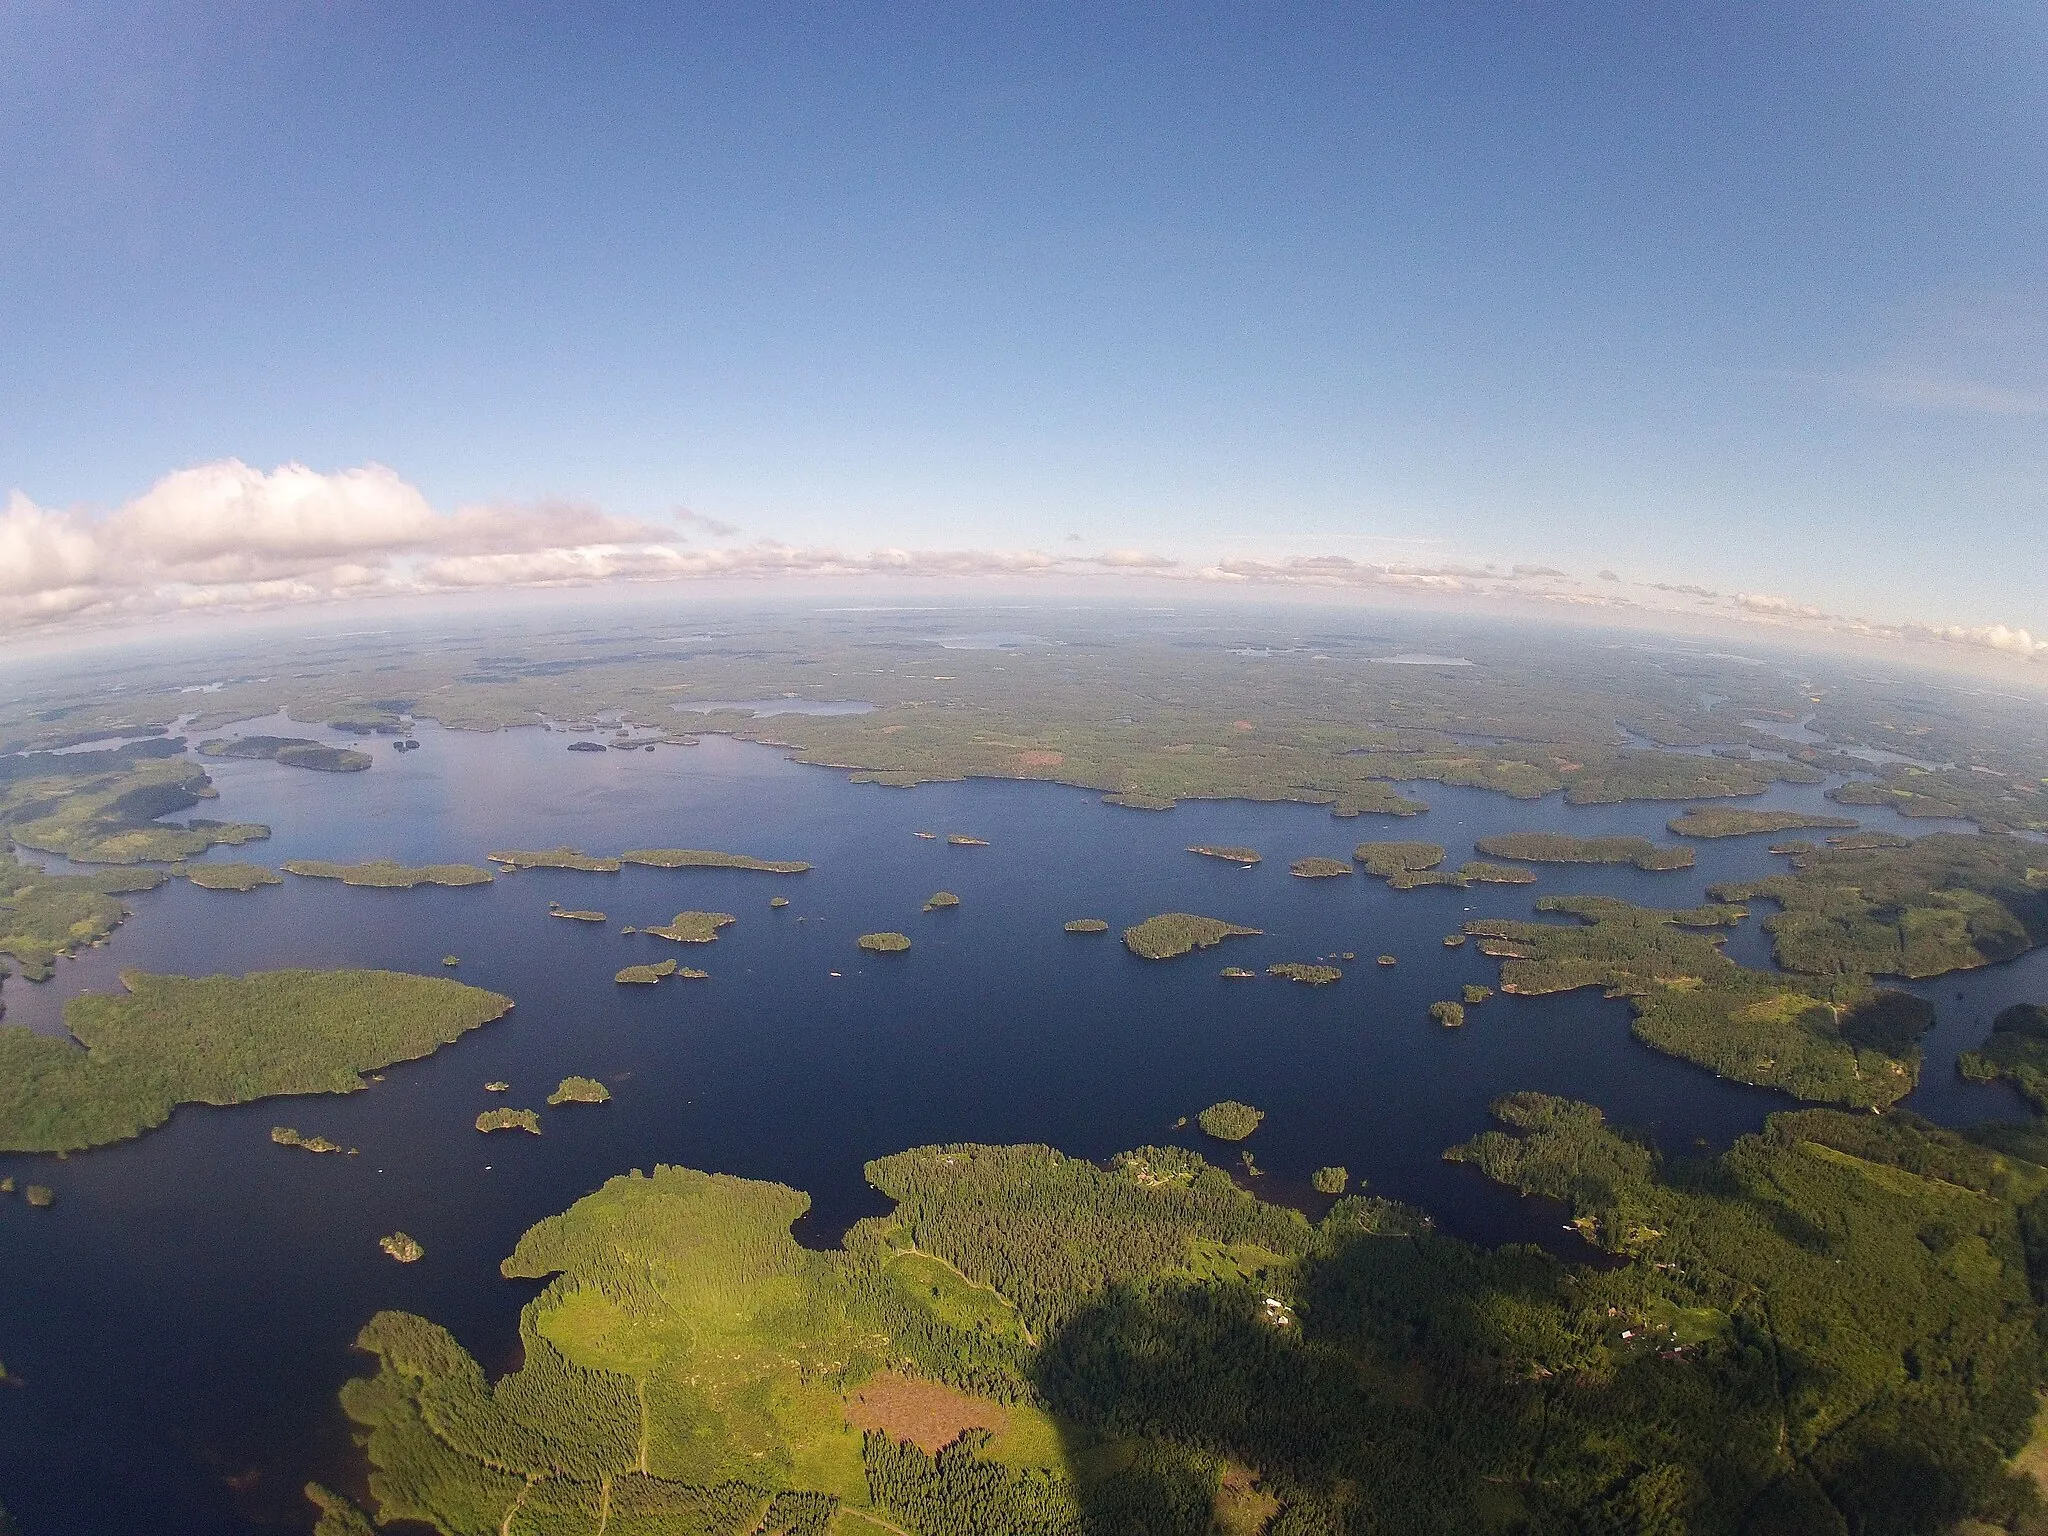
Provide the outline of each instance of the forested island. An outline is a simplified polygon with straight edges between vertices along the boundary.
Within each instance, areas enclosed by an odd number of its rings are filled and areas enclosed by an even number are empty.
[[[1761,811],[1722,806],[1692,807],[1667,824],[1670,831],[1681,836],[1705,839],[1716,839],[1802,829],[1854,829],[1860,825],[1855,818],[1823,815],[1794,811]]]
[[[1292,861],[1289,872],[1296,877],[1319,879],[1350,875],[1352,871],[1350,864],[1342,860],[1319,856],[1309,856]]]
[[[213,862],[188,865],[184,872],[190,884],[199,889],[246,893],[265,886],[283,885],[282,877],[266,867],[246,862]]]
[[[0,1026],[0,1151],[66,1152],[126,1139],[162,1123],[179,1104],[235,1104],[278,1095],[352,1092],[366,1087],[362,1073],[426,1055],[510,1010],[511,999],[450,980],[376,970],[278,971],[198,978],[126,972],[122,994],[86,994],[65,1005],[65,1021],[76,1043]]]
[[[1327,965],[1297,962],[1282,962],[1268,965],[1265,974],[1299,983],[1318,986],[1331,984],[1341,979],[1343,973],[1339,968]]]
[[[1245,1140],[1256,1131],[1265,1118],[1264,1111],[1236,1100],[1225,1100],[1208,1106],[1197,1114],[1197,1122],[1204,1133],[1220,1140],[1235,1142]]]
[[[1203,856],[1248,867],[1262,862],[1262,855],[1255,849],[1237,845],[1193,845],[1187,851]]]
[[[610,1101],[612,1095],[604,1084],[588,1076],[572,1075],[562,1079],[556,1090],[547,1097],[548,1107],[558,1107],[565,1104],[602,1104]]]
[[[340,1154],[355,1155],[355,1150],[322,1136],[307,1137],[292,1127],[274,1126],[269,1133],[269,1138],[274,1144],[291,1147],[319,1154]]]
[[[409,889],[422,885],[457,887],[490,884],[496,879],[491,871],[477,866],[457,863],[420,866],[409,866],[390,859],[378,859],[351,863],[316,860],[288,860],[283,866],[285,872],[302,877],[340,880],[344,885],[385,889]]]
[[[923,905],[923,911],[931,912],[959,906],[961,901],[957,894],[944,890],[934,893]]]
[[[720,929],[736,922],[736,917],[730,913],[688,910],[677,913],[667,925],[643,927],[640,931],[679,943],[703,944],[715,941]]]
[[[340,773],[366,771],[375,761],[369,754],[353,749],[332,747],[307,738],[254,735],[228,739],[202,741],[197,749],[202,756],[276,761],[283,765],[324,772]]]
[[[621,968],[615,975],[615,983],[656,985],[664,978],[676,973],[678,963],[672,957],[655,964],[636,964]]]
[[[1558,833],[1524,832],[1479,837],[1475,845],[1481,853],[1535,863],[1628,864],[1645,871],[1673,871],[1692,867],[1696,859],[1692,848],[1681,846],[1659,846],[1644,838],[1627,836],[1581,837]]]
[[[598,873],[618,873],[626,864],[669,869],[696,868],[728,869],[798,875],[812,868],[808,862],[762,859],[748,855],[693,849],[632,849],[615,856],[588,855],[566,845],[550,850],[498,850],[485,855],[488,860],[513,870],[543,868]]]
[[[1068,920],[1063,925],[1063,930],[1071,934],[1094,934],[1107,932],[1110,926],[1106,920],[1095,918],[1077,918]]]
[[[1237,936],[1258,936],[1263,930],[1188,913],[1159,914],[1125,930],[1122,938],[1131,952],[1143,958],[1156,960],[1173,958],[1220,943],[1227,938]]]
[[[1512,884],[1533,883],[1538,877],[1534,871],[1482,861],[1469,861],[1454,872],[1439,869],[1448,853],[1440,844],[1408,841],[1383,841],[1358,844],[1352,857],[1370,874],[1385,879],[1391,889],[1408,890],[1434,886],[1464,888],[1475,883]]]
[[[502,1107],[484,1111],[477,1116],[474,1123],[477,1131],[486,1134],[516,1129],[537,1136],[543,1132],[536,1112],[530,1109],[517,1109]]]
[[[2001,1464],[2026,1439],[2043,1377],[2030,1233],[2048,1170],[1902,1114],[1784,1113],[1713,1161],[1676,1168],[1584,1104],[1521,1093],[1495,1104],[1502,1124],[1446,1154],[1516,1189],[1561,1200],[1610,1265],[1574,1266],[1527,1246],[1487,1252],[1439,1234],[1417,1213],[1369,1196],[1340,1197],[1320,1223],[1258,1200],[1190,1151],[1143,1147],[1100,1168],[1042,1147],[933,1146],[869,1164],[868,1180],[897,1204],[824,1253],[799,1248],[788,1231],[809,1200],[786,1187],[668,1167],[620,1178],[528,1231],[502,1270],[547,1285],[521,1316],[522,1366],[494,1386],[452,1336],[421,1317],[382,1312],[359,1338],[375,1367],[343,1393],[364,1440],[378,1521],[416,1520],[447,1535],[555,1525],[601,1506],[626,1531],[825,1533],[837,1512],[868,1510],[912,1536],[1107,1536],[1214,1529],[1256,1489],[1265,1532],[1683,1531],[1708,1536],[1942,1531],[1971,1516],[2017,1530],[2039,1497]],[[934,1452],[905,1420],[877,1422],[863,1389],[899,1379],[933,1383],[954,1439]],[[1330,1196],[1350,1181],[1333,1165],[1313,1179]]]
[[[911,940],[903,933],[890,931],[863,933],[856,941],[859,947],[867,951],[879,953],[901,953],[912,948]]]

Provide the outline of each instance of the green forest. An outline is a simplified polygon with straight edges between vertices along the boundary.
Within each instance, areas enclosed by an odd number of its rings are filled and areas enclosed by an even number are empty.
[[[503,1272],[549,1282],[523,1314],[524,1365],[494,1383],[446,1332],[420,1317],[380,1313],[358,1341],[376,1363],[343,1397],[365,1436],[378,1520],[415,1519],[448,1534],[868,1530],[861,1508],[914,1536],[1208,1534],[1231,1502],[1254,1498],[1268,1536],[1497,1532],[1760,1536],[1941,1531],[1971,1516],[1998,1530],[2042,1529],[2039,1495],[2004,1463],[2029,1437],[2043,1380],[2042,1297],[2048,1286],[2048,1169],[1905,1114],[1783,1113],[1715,1159],[1672,1161],[1586,1104],[1521,1093],[1494,1105],[1500,1125],[1445,1154],[1514,1189],[1559,1201],[1606,1263],[1570,1264],[1531,1247],[1481,1251],[1384,1199],[1340,1198],[1320,1223],[1256,1199],[1190,1151],[1144,1147],[1099,1167],[1043,1147],[931,1146],[870,1163],[868,1180],[897,1203],[827,1253],[800,1249],[788,1234],[808,1198],[781,1186],[665,1167],[616,1179],[521,1239]],[[936,1453],[847,1418],[848,1394],[888,1369],[1004,1406],[999,1429],[969,1429]]]
[[[84,994],[65,1005],[70,1041],[0,1026],[0,1150],[42,1152],[77,1150],[126,1139],[163,1123],[178,1104],[236,1104],[278,1095],[353,1092],[365,1086],[361,1073],[426,1055],[510,1010],[511,999],[453,981],[378,970],[279,971],[199,978],[126,972],[122,994]]]

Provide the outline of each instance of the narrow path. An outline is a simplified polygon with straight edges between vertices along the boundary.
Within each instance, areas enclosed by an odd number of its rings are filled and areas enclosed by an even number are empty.
[[[635,1377],[640,1413],[640,1429],[638,1451],[637,1470],[644,1475],[651,1475],[648,1460],[649,1456],[650,1414],[645,1378]]]
[[[524,1485],[520,1493],[506,1511],[499,1528],[499,1536],[511,1536],[511,1526],[514,1519],[528,1497],[537,1480],[534,1475],[528,1474]]]

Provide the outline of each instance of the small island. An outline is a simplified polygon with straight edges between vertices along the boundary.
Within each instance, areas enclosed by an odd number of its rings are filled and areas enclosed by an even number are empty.
[[[549,911],[551,916],[585,923],[602,924],[607,921],[607,915],[604,911],[591,909],[568,909],[550,902]]]
[[[586,855],[567,845],[555,849],[538,851],[518,850],[493,851],[484,856],[490,861],[514,870],[537,868],[561,869],[599,873],[617,873],[621,866],[620,858]]]
[[[710,974],[707,970],[689,967],[680,967],[676,973],[678,980],[695,980],[708,979]]]
[[[265,886],[280,886],[284,883],[281,876],[264,866],[243,862],[189,864],[183,872],[191,885],[204,890],[246,893]]]
[[[54,1204],[55,1196],[54,1191],[46,1185],[30,1184],[24,1188],[24,1199],[29,1206],[41,1209],[49,1208]]]
[[[1442,942],[1444,948],[1453,949],[1464,947],[1468,941],[1467,935],[1459,933],[1445,935]]]
[[[1483,861],[1467,861],[1457,872],[1459,878],[1469,884],[1534,884],[1539,878],[1536,871],[1512,865],[1506,865]]]
[[[778,910],[786,908],[790,905],[789,899],[782,896],[775,896],[770,898],[768,905],[773,910]]]
[[[1248,847],[1235,845],[1192,845],[1187,851],[1206,857],[1233,863],[1247,868],[1262,862],[1262,855],[1256,850]]]
[[[1693,867],[1696,858],[1690,847],[1661,847],[1644,838],[1631,836],[1578,837],[1566,834],[1542,832],[1525,832],[1483,836],[1475,841],[1480,853],[1537,863],[1629,864],[1643,871],[1666,872]]]
[[[495,1108],[479,1114],[475,1121],[475,1129],[483,1134],[509,1130],[521,1130],[534,1135],[541,1135],[541,1128],[537,1113],[530,1109]]]
[[[924,904],[923,911],[928,912],[960,906],[960,898],[952,892],[943,890],[933,894]]]
[[[494,1080],[483,1084],[484,1091],[492,1093],[501,1093],[509,1091],[510,1084],[502,1080]]]
[[[402,1264],[415,1263],[424,1256],[424,1248],[419,1242],[402,1231],[398,1231],[381,1238],[378,1245],[389,1257]]]
[[[1398,958],[1391,954],[1382,954],[1377,957],[1376,963],[1382,967],[1392,967],[1398,964]]]
[[[702,944],[715,941],[720,929],[738,921],[733,915],[728,913],[691,910],[677,913],[668,925],[645,927],[639,931],[680,943]]]
[[[1334,1196],[1343,1194],[1349,1183],[1348,1170],[1339,1164],[1317,1168],[1311,1176],[1311,1185],[1318,1193]]]
[[[626,966],[615,973],[615,982],[622,984],[636,984],[653,985],[677,971],[677,963],[672,957],[657,964],[639,964]]]
[[[1313,879],[1333,878],[1353,874],[1349,863],[1336,859],[1319,856],[1308,856],[1293,861],[1290,866],[1290,873],[1297,877]]]
[[[323,772],[357,772],[369,769],[373,763],[371,755],[352,749],[330,747],[311,739],[254,735],[237,738],[208,740],[200,743],[197,749],[202,756],[219,758],[269,760],[288,766]]]
[[[306,1137],[294,1128],[283,1126],[273,1126],[268,1137],[275,1144],[297,1148],[314,1153],[355,1155],[355,1149],[345,1147],[341,1144],[320,1136]]]
[[[385,889],[409,889],[422,885],[461,887],[493,883],[495,877],[491,871],[474,865],[452,864],[408,866],[390,859],[378,859],[349,864],[318,860],[291,860],[283,865],[285,871],[296,876],[340,880],[344,885]]]
[[[1228,1142],[1242,1142],[1256,1131],[1265,1117],[1266,1112],[1236,1100],[1225,1100],[1205,1108],[1196,1117],[1200,1128],[1211,1137]]]
[[[906,951],[911,948],[911,939],[899,932],[888,931],[863,934],[857,940],[858,946],[864,950],[881,953],[894,953]]]
[[[988,840],[962,834],[951,834],[945,839],[949,845],[957,847],[982,847],[989,846]]]
[[[1238,980],[1247,980],[1256,979],[1257,973],[1251,969],[1234,966],[1226,966],[1219,971],[1219,976],[1225,979]]]
[[[605,1084],[586,1076],[573,1075],[563,1078],[556,1090],[548,1096],[546,1102],[549,1107],[557,1107],[566,1104],[602,1104],[610,1101],[612,1096]]]
[[[1270,965],[1266,968],[1266,975],[1285,978],[1297,983],[1316,986],[1327,985],[1340,980],[1343,974],[1340,969],[1327,965],[1292,962],[1283,962]]]
[[[684,849],[641,849],[626,851],[620,855],[621,863],[668,869],[691,868],[714,868],[793,875],[808,872],[812,867],[808,862],[789,860],[767,860],[751,856],[708,850]]]
[[[578,741],[568,744],[566,750],[571,752],[592,753],[605,753],[608,749],[605,743],[586,741]]]
[[[1474,1006],[1484,1003],[1493,995],[1492,988],[1479,984],[1465,984],[1462,991],[1464,1005]]]
[[[1066,921],[1063,925],[1064,932],[1075,934],[1097,934],[1107,932],[1110,926],[1107,921],[1097,918],[1077,918]]]
[[[1667,824],[1670,831],[1681,836],[1703,839],[1713,839],[1805,829],[1855,829],[1861,825],[1857,819],[1795,811],[1753,810],[1721,806],[1690,807]]]
[[[1263,930],[1199,915],[1183,913],[1168,913],[1155,916],[1125,930],[1123,936],[1126,947],[1142,958],[1157,960],[1175,958],[1197,949],[1211,947],[1232,936],[1259,936]]]
[[[1453,1001],[1438,1001],[1431,1004],[1429,1010],[1430,1017],[1445,1028],[1459,1028],[1465,1023],[1465,1008],[1461,1003]]]
[[[1416,874],[1433,869],[1444,861],[1448,851],[1441,845],[1416,841],[1372,841],[1357,845],[1353,857],[1371,875],[1392,880],[1395,876]]]

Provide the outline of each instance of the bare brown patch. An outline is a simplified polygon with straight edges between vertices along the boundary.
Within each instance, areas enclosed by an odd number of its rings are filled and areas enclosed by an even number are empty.
[[[1256,728],[1253,722],[1242,720],[1233,721],[1234,728],[1241,731],[1250,731]]]
[[[1066,757],[1060,751],[1032,750],[1016,753],[1013,760],[1017,767],[1026,769],[1039,768],[1051,768],[1063,765]]]
[[[1260,1536],[1280,1508],[1278,1499],[1261,1485],[1255,1471],[1235,1463],[1227,1462],[1214,1499],[1212,1529],[1219,1536]]]
[[[1007,1413],[1001,1405],[963,1393],[949,1386],[890,1372],[875,1376],[847,1399],[845,1420],[859,1430],[881,1429],[898,1442],[910,1442],[932,1455],[971,1428],[984,1428],[999,1434],[1007,1425]]]

